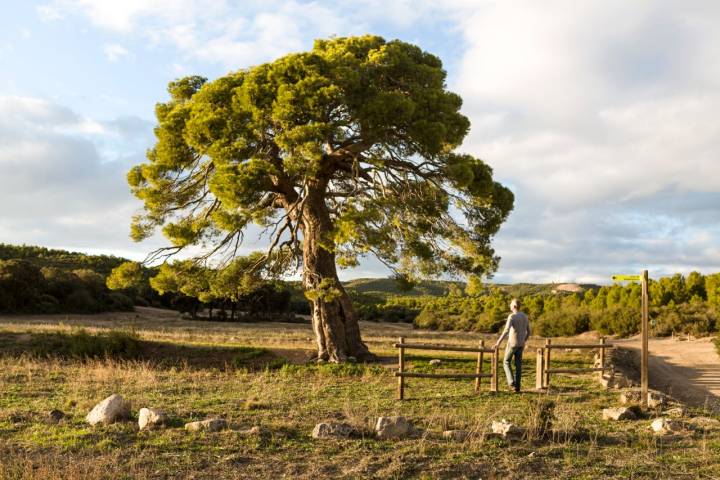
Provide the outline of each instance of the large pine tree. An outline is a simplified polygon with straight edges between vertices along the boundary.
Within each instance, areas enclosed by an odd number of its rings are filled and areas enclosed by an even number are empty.
[[[234,72],[210,82],[200,77],[188,77],[169,84],[170,101],[157,105],[156,145],[148,152],[148,161],[133,168],[127,176],[134,194],[144,202],[144,211],[133,220],[132,235],[137,241],[150,236],[159,225],[173,245],[158,253],[169,255],[189,246],[205,246],[204,256],[234,252],[252,223],[260,225],[269,242],[267,253],[252,268],[265,268],[279,273],[302,267],[303,286],[311,305],[319,359],[340,362],[351,356],[361,360],[373,357],[362,340],[350,299],[338,279],[337,266],[355,266],[360,256],[373,255],[405,277],[453,274],[488,275],[496,269],[498,260],[489,242],[513,207],[513,194],[493,179],[491,168],[478,158],[454,153],[469,130],[469,120],[460,113],[461,97],[446,90],[441,60],[413,45],[372,36],[317,40],[312,51],[288,55],[275,61]]]

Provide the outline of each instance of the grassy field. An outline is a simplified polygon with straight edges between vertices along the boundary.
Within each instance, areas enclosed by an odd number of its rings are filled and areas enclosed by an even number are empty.
[[[558,377],[549,393],[489,393],[485,384],[482,393],[474,394],[471,381],[410,379],[406,388],[407,401],[395,401],[394,356],[393,342],[400,336],[447,344],[476,345],[480,337],[468,334],[413,331],[406,325],[362,324],[364,334],[372,350],[384,359],[379,365],[306,365],[313,344],[309,325],[268,323],[239,324],[184,321],[171,313],[143,308],[138,313],[65,316],[0,317],[0,478],[84,479],[93,478],[474,478],[720,478],[720,431],[690,433],[674,439],[658,438],[649,431],[650,419],[612,423],[601,420],[601,409],[617,405],[618,392],[603,390],[590,376]],[[114,392],[132,401],[134,418],[141,407],[163,408],[172,417],[168,429],[139,432],[136,421],[90,428],[83,419],[93,405]],[[404,415],[425,432],[417,438],[383,442],[370,435],[377,416]],[[330,418],[352,423],[361,433],[357,438],[342,440],[315,440],[310,435],[315,424]],[[473,355],[431,355],[410,355],[409,365],[416,370],[428,370],[431,358],[445,359],[439,369],[473,371]],[[492,421],[505,418],[531,428],[529,438],[515,443],[487,436]],[[183,430],[183,423],[213,416],[226,417],[232,428],[216,433],[191,433]],[[554,402],[552,430],[544,437],[538,434],[539,409],[547,400]],[[445,429],[465,429],[472,433],[464,443],[445,440],[439,435]],[[534,355],[526,354],[524,387],[534,387]],[[563,352],[557,359],[568,365],[590,362],[591,358]],[[55,426],[44,423],[48,412],[55,408],[70,416]],[[245,435],[245,428],[260,426],[260,435]]]

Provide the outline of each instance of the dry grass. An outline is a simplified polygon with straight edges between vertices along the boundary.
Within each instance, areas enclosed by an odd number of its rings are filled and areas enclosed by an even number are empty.
[[[21,343],[49,331],[71,333],[81,326],[93,333],[117,328],[134,330],[146,347],[139,359],[70,359],[51,355],[42,357],[20,354],[17,347],[0,343],[0,478],[84,479],[91,478],[575,478],[713,478],[720,469],[720,432],[697,432],[672,441],[651,436],[648,420],[607,424],[600,419],[601,408],[617,403],[617,393],[601,390],[589,376],[558,377],[550,394],[499,392],[474,394],[471,381],[409,380],[404,403],[394,400],[395,381],[389,368],[395,352],[391,345],[399,335],[440,343],[475,345],[480,337],[454,333],[414,332],[404,325],[363,324],[364,333],[372,350],[387,357],[387,365],[316,366],[301,363],[312,346],[309,325],[264,323],[238,324],[187,321],[149,308],[134,314],[0,318],[0,337],[11,335]],[[143,406],[163,408],[172,417],[169,429],[141,433],[132,421],[91,429],[82,419],[95,403],[111,393],[120,393],[131,400],[135,414]],[[370,435],[377,416],[404,415],[425,431],[419,438],[393,442],[376,440]],[[338,419],[354,425],[362,434],[360,439],[318,442],[309,436],[315,423],[325,419]],[[528,439],[513,444],[487,435],[491,422],[503,418],[529,427]],[[440,369],[473,371],[473,355],[410,356],[409,368],[427,369],[429,358],[445,358]],[[186,433],[182,423],[212,416],[224,416],[234,428],[218,433]],[[463,429],[471,433],[461,444],[440,438],[444,429]],[[44,416],[57,407],[70,417],[57,425],[45,425]],[[534,385],[533,355],[527,355],[524,386]],[[557,359],[570,363],[590,360],[572,353],[558,352]],[[274,355],[248,355],[250,346],[269,349]],[[261,425],[262,435],[247,437],[241,430]],[[289,360],[284,366],[277,360],[281,355]]]

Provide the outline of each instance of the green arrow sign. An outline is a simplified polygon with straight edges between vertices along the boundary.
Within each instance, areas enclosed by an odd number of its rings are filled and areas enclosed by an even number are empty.
[[[613,275],[612,278],[613,281],[640,281],[641,277],[640,275]]]

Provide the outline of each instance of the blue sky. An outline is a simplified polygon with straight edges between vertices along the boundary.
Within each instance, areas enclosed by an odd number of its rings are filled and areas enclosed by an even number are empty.
[[[446,2],[374,0],[342,1],[262,1],[126,0],[122,2],[90,0],[3,1],[0,36],[0,241],[116,254],[138,258],[164,242],[158,237],[137,245],[128,239],[129,218],[139,207],[123,180],[128,168],[144,159],[144,151],[152,144],[153,106],[164,99],[167,82],[186,74],[199,74],[211,78],[312,46],[313,38],[371,33],[412,42],[441,57],[448,72],[448,87],[460,94],[473,127],[461,149],[482,158],[494,168],[496,177],[516,192],[516,208],[494,242],[502,260],[496,281],[606,281],[611,274],[647,268],[656,276],[681,271],[720,272],[720,124],[716,119],[720,104],[720,3],[709,1],[618,1],[451,0]],[[379,264],[369,259],[356,269],[342,272],[345,278],[387,274]]]

